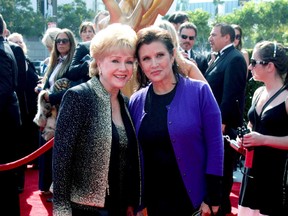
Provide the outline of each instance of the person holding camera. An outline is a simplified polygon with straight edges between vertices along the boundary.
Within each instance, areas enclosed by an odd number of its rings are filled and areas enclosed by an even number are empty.
[[[250,168],[246,167],[244,172],[239,201],[239,211],[238,216],[277,215],[288,215],[287,200],[288,196],[288,181],[287,177],[288,159],[288,99],[287,80],[288,62],[287,49],[277,42],[264,41],[256,44],[254,48],[250,64],[248,69],[252,71],[253,79],[264,83],[264,86],[259,87],[254,93],[252,101],[252,105],[248,113],[249,121],[248,126],[252,132],[244,135],[240,144],[250,152],[252,147],[254,152]],[[246,161],[247,159],[247,150],[246,152]]]

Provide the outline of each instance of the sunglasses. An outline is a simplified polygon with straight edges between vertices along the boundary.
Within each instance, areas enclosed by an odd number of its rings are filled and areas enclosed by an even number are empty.
[[[256,59],[252,59],[251,58],[250,63],[252,66],[253,67],[254,67],[258,64],[266,65],[270,62],[255,60]]]
[[[184,39],[190,38],[188,39],[190,40],[194,40],[195,38],[195,36],[189,36],[182,34],[181,33],[181,38]]]
[[[65,44],[71,41],[68,40],[70,39],[64,38],[62,39],[57,39],[55,40],[56,44],[60,44],[61,43]]]
[[[241,35],[240,34],[236,34],[235,37],[235,39],[240,40],[241,39]]]

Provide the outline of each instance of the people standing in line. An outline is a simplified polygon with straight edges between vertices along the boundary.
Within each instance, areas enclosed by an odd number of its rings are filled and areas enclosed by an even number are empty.
[[[41,84],[40,83],[36,88],[37,91],[39,87],[41,91],[45,91],[44,97],[45,101],[50,103],[52,106],[56,106],[56,108],[59,106],[63,96],[67,89],[65,90],[55,92],[53,89],[55,87],[55,83],[60,81],[62,78],[66,78],[66,74],[72,61],[73,56],[75,51],[76,43],[75,38],[71,30],[67,29],[61,29],[57,34],[54,42],[46,72]],[[39,187],[40,191],[42,191],[44,195],[50,194],[49,190],[52,182],[52,149],[51,149],[39,157]],[[41,142],[42,146],[46,141],[49,141],[42,138]],[[43,93],[40,92],[39,95]]]
[[[61,29],[59,28],[54,27],[52,28],[48,28],[45,33],[41,41],[42,41],[42,44],[47,48],[49,53],[49,57],[46,58],[41,64],[41,68],[40,75],[43,77],[47,69],[47,67],[49,63],[50,55],[54,46],[56,36]]]
[[[164,20],[160,22],[155,25],[168,31],[171,35],[174,45],[174,46],[176,49],[176,56],[175,56],[177,63],[181,69],[181,72],[183,76],[187,76],[191,78],[201,80],[207,82],[203,75],[196,65],[196,64],[191,61],[190,61],[183,56],[179,49],[179,42],[178,35],[174,27],[170,22]]]
[[[25,66],[26,72],[26,77],[25,96],[24,101],[25,99],[25,110],[21,110],[23,132],[21,136],[24,141],[24,154],[27,155],[34,151],[38,148],[39,143],[38,142],[38,128],[33,122],[34,117],[37,111],[37,95],[34,90],[34,89],[37,84],[39,79],[36,70],[34,66],[27,55],[28,50],[26,45],[21,34],[17,33],[13,33],[8,37],[8,41],[18,44],[22,49],[25,55],[26,59],[26,68]]]
[[[169,14],[168,20],[171,24],[172,23],[176,30],[178,32],[180,25],[184,23],[185,22],[189,22],[189,18],[187,13],[183,11],[177,11],[175,12],[170,15]]]
[[[8,42],[13,52],[14,56],[15,57],[18,70],[18,79],[17,83],[16,92],[19,104],[20,110],[21,124],[20,129],[18,132],[19,136],[17,137],[19,146],[18,145],[19,152],[18,150],[19,153],[17,157],[18,159],[23,157],[24,156],[23,151],[26,147],[25,136],[26,138],[27,134],[25,134],[24,128],[27,126],[27,117],[26,119],[29,109],[28,111],[27,98],[27,91],[28,79],[26,69],[26,58],[24,52],[24,51],[21,46],[8,40]],[[17,168],[18,184],[18,189],[20,194],[23,190],[24,188],[25,174],[25,170],[26,166],[24,165]],[[30,142],[29,145],[31,145]],[[7,37],[6,40],[8,39]]]
[[[79,34],[81,38],[82,42],[91,41],[93,37],[94,37],[96,32],[95,31],[93,23],[88,21],[85,21],[81,23],[79,30]]]
[[[244,49],[243,48],[243,33],[242,29],[239,25],[233,24],[232,25],[233,29],[234,27],[235,33],[235,37],[234,44],[235,48],[239,50],[242,54],[246,62],[248,68],[249,64],[249,56],[248,52]],[[250,70],[247,70],[247,78],[248,76],[248,71]]]
[[[223,135],[228,135],[231,139],[235,139],[237,135],[236,131],[237,127],[241,127],[243,123],[243,116],[245,101],[245,90],[246,82],[247,66],[244,58],[240,51],[235,48],[233,44],[235,37],[235,32],[231,25],[223,23],[218,23],[212,29],[208,40],[213,51],[219,53],[219,55],[209,67],[205,73],[205,77],[209,84],[220,108],[222,119],[222,131]],[[223,200],[221,204],[219,215],[223,216],[231,212],[230,194],[233,183],[233,172],[235,164],[237,160],[237,152],[231,147],[229,142],[225,140],[224,145],[224,165],[223,188]]]
[[[250,133],[246,134],[240,144],[245,148],[249,149],[253,148],[254,154],[252,168],[245,168],[240,192],[238,214],[239,216],[282,215],[288,215],[288,180],[287,176],[288,168],[288,82],[287,74],[288,68],[288,62],[287,49],[282,44],[268,41],[263,41],[256,44],[254,48],[249,68],[252,72],[253,79],[264,83],[264,86],[259,87],[254,93],[252,101],[252,105],[248,113]]]
[[[197,36],[197,32],[198,32],[197,28],[194,23],[188,22],[184,22],[186,23],[181,24],[179,28],[179,34],[180,48],[184,57],[194,62],[202,73],[203,74],[205,73],[208,67],[208,65],[207,58],[203,55],[199,53],[194,50],[193,49]]]
[[[128,99],[121,94],[120,89],[124,87],[133,74],[135,59],[136,33],[131,27],[119,23],[110,25],[96,34],[91,43],[91,55],[94,59],[90,66],[89,73],[92,78],[86,82],[69,89],[66,93],[61,104],[58,117],[53,152],[53,190],[54,194],[53,207],[54,215],[64,215],[83,216],[96,215],[119,216],[134,215],[133,209],[140,205],[141,179],[139,147],[138,146],[134,128],[127,108]]]
[[[34,66],[30,61],[27,55],[27,48],[22,35],[18,33],[13,33],[7,38],[9,42],[12,42],[19,45],[22,49],[25,55],[25,80],[19,80],[19,82],[25,82],[23,86],[24,86],[20,95],[22,96],[22,104],[20,104],[21,116],[22,123],[19,136],[21,137],[20,143],[21,153],[20,158],[26,156],[36,150],[39,146],[38,132],[38,128],[33,121],[35,115],[37,111],[37,95],[34,90],[34,89],[37,84],[38,80],[38,76],[36,70]],[[23,191],[24,187],[25,177],[26,164],[19,169],[22,170],[18,173],[20,174],[19,191]],[[33,161],[32,164],[33,166],[38,167],[37,161]]]
[[[130,99],[129,108],[136,130],[137,137],[143,154],[144,168],[144,204],[147,208],[149,216],[168,216],[172,215],[191,216],[197,209],[204,215],[212,215],[217,213],[220,202],[220,188],[223,169],[223,142],[221,130],[221,117],[219,108],[209,86],[205,82],[184,77],[180,73],[180,69],[175,60],[176,48],[169,32],[157,27],[153,26],[142,29],[137,33],[138,37],[136,49],[136,56],[139,64],[138,69],[139,77],[145,76],[152,83],[133,94]],[[140,81],[142,87],[146,84]]]
[[[13,53],[8,43],[4,37],[4,31],[7,27],[1,14],[0,15],[0,84],[0,120],[1,124],[0,129],[0,135],[1,139],[0,144],[0,164],[12,162],[18,159],[19,151],[18,153],[19,148],[17,136],[21,124],[20,109],[16,93],[18,67]],[[1,193],[0,198],[0,207],[2,212],[6,212],[10,215],[16,216],[20,216],[20,208],[18,186],[18,181],[15,169],[0,172],[0,189]]]

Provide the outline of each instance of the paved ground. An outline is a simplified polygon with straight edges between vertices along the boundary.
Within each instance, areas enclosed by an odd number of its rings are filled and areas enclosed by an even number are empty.
[[[238,167],[236,171],[235,172],[234,170],[233,177],[234,182],[240,182],[241,184],[243,175],[241,172],[239,168]]]

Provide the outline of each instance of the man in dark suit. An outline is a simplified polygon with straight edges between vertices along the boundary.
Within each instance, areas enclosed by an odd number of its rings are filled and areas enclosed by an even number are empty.
[[[90,56],[90,47],[91,41],[86,41],[88,42],[83,42],[78,44],[75,51],[72,61],[66,76],[70,80],[81,83],[82,82],[87,82],[85,81],[89,80],[89,65],[91,57]]]
[[[18,97],[21,114],[21,119],[22,123],[19,136],[21,140],[20,141],[20,154],[17,158],[21,158],[31,153],[29,150],[35,150],[39,147],[38,127],[33,121],[37,111],[37,95],[34,90],[39,80],[35,69],[32,63],[26,57],[24,53],[24,46],[26,46],[23,38],[13,33],[8,38],[8,42],[12,50],[16,60],[18,69],[18,84],[16,90],[17,97]],[[24,187],[25,179],[25,172],[27,165],[19,166],[19,192],[23,191]],[[29,147],[33,145],[34,149]]]
[[[6,25],[1,14],[0,15],[0,123],[0,164],[12,162],[17,159],[18,153],[18,142],[17,137],[21,123],[18,99],[15,90],[16,91],[18,70],[14,55],[8,43],[3,36]],[[20,216],[20,211],[17,176],[17,172],[13,169],[12,170],[0,171],[0,206],[1,212],[9,212],[8,215]]]
[[[67,78],[70,80],[81,83],[86,81],[90,79],[89,74],[89,64],[91,59],[90,54],[90,47],[91,41],[86,41],[88,42],[82,42],[77,45],[71,64],[68,72],[67,73]],[[94,27],[96,32],[99,31],[98,23],[104,18],[109,15],[109,11],[99,11],[94,18]]]
[[[194,51],[193,48],[195,41],[197,37],[197,28],[193,23],[189,22],[184,22],[186,23],[181,24],[179,28],[179,40],[181,49],[184,53],[183,54],[186,58],[190,59],[195,62],[200,71],[204,74],[208,67],[208,65],[207,58],[203,55],[199,53]]]
[[[236,131],[237,127],[242,126],[243,120],[244,104],[247,66],[243,55],[232,45],[235,37],[235,31],[231,26],[223,23],[221,23],[214,26],[211,32],[208,40],[213,51],[219,53],[219,55],[209,67],[205,73],[205,77],[209,84],[220,108],[222,116],[222,131],[224,135],[228,135],[231,139],[235,139],[237,135]],[[230,146],[228,142],[224,142],[224,164],[223,187],[223,201],[220,207],[220,215],[223,216],[231,212],[231,205],[229,197],[233,182],[233,170],[237,157],[237,152]]]

